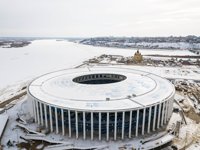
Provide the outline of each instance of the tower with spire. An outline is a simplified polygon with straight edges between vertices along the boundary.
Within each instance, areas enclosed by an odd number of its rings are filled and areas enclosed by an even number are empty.
[[[143,57],[141,53],[139,52],[139,48],[135,53],[133,57],[133,61],[137,63],[139,63],[143,61]]]

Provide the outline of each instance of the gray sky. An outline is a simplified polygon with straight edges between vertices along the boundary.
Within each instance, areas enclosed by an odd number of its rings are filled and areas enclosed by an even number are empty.
[[[165,36],[176,35],[176,36],[183,35],[195,35],[200,36],[200,0],[0,0],[0,36],[49,36],[80,37],[103,36]]]

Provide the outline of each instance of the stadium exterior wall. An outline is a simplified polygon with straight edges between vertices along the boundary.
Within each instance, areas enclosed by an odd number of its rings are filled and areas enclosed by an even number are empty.
[[[93,139],[106,140],[122,140],[126,138],[132,138],[147,134],[155,131],[161,128],[167,124],[172,114],[175,90],[166,98],[159,102],[149,105],[145,105],[142,107],[135,108],[122,110],[111,110],[107,111],[103,110],[102,111],[88,110],[81,110],[71,109],[66,106],[61,107],[53,104],[47,103],[37,98],[31,94],[28,89],[28,95],[31,101],[33,108],[33,115],[36,121],[39,125],[43,126],[53,132],[71,137],[87,139],[95,140]]]
[[[39,100],[33,98],[32,101],[33,109],[35,120],[38,124],[50,129],[51,132],[62,133],[62,135],[67,135],[71,138],[73,133],[76,138],[83,137],[81,138],[85,139],[89,137],[93,140],[95,135],[100,140],[104,139],[108,140],[112,139],[116,140],[119,139],[123,139],[126,137],[130,138],[134,137],[155,131],[160,128],[167,124],[172,114],[173,102],[174,101],[173,96],[168,99],[156,104],[142,108],[135,109],[131,110],[103,112],[87,111],[79,111],[62,108],[44,103]]]

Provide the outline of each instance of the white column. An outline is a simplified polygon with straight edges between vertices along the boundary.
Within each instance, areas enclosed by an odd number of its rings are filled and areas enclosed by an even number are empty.
[[[65,131],[64,120],[64,114],[63,109],[61,109],[61,113],[62,125],[62,135],[64,136],[65,135]]]
[[[34,117],[36,123],[37,121],[37,119],[36,106],[34,98],[32,101],[33,105]]]
[[[56,121],[55,119],[56,123],[56,133],[57,135],[59,131],[58,130],[58,119],[57,112],[57,108],[55,106],[55,117]]]
[[[138,134],[138,128],[139,116],[139,109],[137,110],[137,114],[136,127],[136,134],[135,134],[137,138]]]
[[[124,129],[125,117],[125,112],[123,112],[122,115],[122,141],[124,138]]]
[[[163,126],[164,120],[164,116],[165,110],[164,112],[165,106],[165,101],[164,103],[163,101],[162,106],[163,104],[162,111],[161,124],[161,126]]]
[[[99,140],[101,140],[101,112],[99,112]]]
[[[169,118],[169,120],[171,116],[173,111],[173,104],[174,100],[172,98],[170,101],[170,105]]]
[[[109,138],[109,112],[107,112],[107,128],[106,132],[107,134],[107,138],[106,138],[108,142]]]
[[[115,112],[115,117],[114,130],[114,140],[116,140],[117,136],[117,112]]]
[[[131,138],[131,134],[132,126],[132,111],[130,111],[129,126],[129,138]]]
[[[172,115],[173,111],[173,107],[174,99],[172,99],[172,103],[171,110],[171,114],[170,117]]]
[[[71,119],[70,110],[68,110],[68,119],[69,131],[69,137],[71,137]]]
[[[168,116],[167,120],[168,119],[169,121],[170,117],[170,113],[172,112],[170,112],[172,105],[171,106],[171,101],[170,99],[169,103]]]
[[[170,105],[170,101],[168,99],[168,103],[167,101],[168,105],[167,112],[167,121],[169,121],[169,116],[170,112],[169,114]]]
[[[76,125],[76,139],[78,139],[78,115],[77,111],[75,111],[75,115]]]
[[[165,114],[165,124],[166,124],[168,120],[167,121],[168,117],[168,113],[169,105],[169,101],[166,101],[166,105]]]
[[[171,111],[172,104],[172,100],[170,98],[169,103],[168,116],[168,121],[170,119]]]
[[[86,138],[86,134],[85,121],[85,112],[83,112],[83,137],[84,141]]]
[[[152,106],[149,107],[149,111],[148,124],[148,128],[147,133],[150,133],[150,129],[151,121],[151,114]]]
[[[165,104],[165,111],[164,124],[168,123],[167,122],[167,113],[168,105],[168,101],[166,101]]]
[[[143,111],[143,117],[142,130],[142,135],[144,135],[145,122],[146,118],[146,108],[144,108]]]
[[[44,106],[45,119],[45,127],[48,128],[48,124],[47,115],[47,107],[46,109],[47,105],[45,104],[43,104]]]
[[[91,112],[91,140],[93,140],[93,112]]]
[[[156,104],[154,108],[154,112],[153,125],[153,131],[155,131],[155,126],[156,120],[157,110],[157,106]]]
[[[50,128],[51,132],[53,132],[53,128],[52,117],[52,113],[51,106],[49,106],[49,110],[50,118]]]
[[[172,101],[171,114],[173,113],[173,107],[174,99],[173,97]]]
[[[161,117],[160,119],[161,115],[160,117],[161,111],[161,102],[159,105],[159,110],[158,117],[157,121],[158,120],[157,124],[157,128],[161,127],[160,126],[160,121]]]
[[[42,104],[40,101],[40,113],[41,123],[42,127],[44,124],[43,117]]]
[[[37,121],[39,125],[40,123],[39,110],[38,106],[38,102],[36,100],[36,104],[37,116]]]

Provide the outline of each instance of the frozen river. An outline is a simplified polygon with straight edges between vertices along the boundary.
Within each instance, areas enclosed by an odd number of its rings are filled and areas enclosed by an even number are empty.
[[[136,50],[133,50],[114,48],[96,47],[74,43],[66,41],[46,40],[36,40],[29,45],[25,47],[19,48],[0,48],[0,67],[1,71],[0,76],[0,89],[6,87],[7,85],[11,85],[16,83],[29,80],[35,77],[48,72],[66,68],[71,68],[81,64],[84,61],[95,56],[98,56],[102,54],[112,54],[128,56],[132,56]],[[189,51],[183,50],[141,50],[141,54],[157,54],[180,55],[195,55]]]

